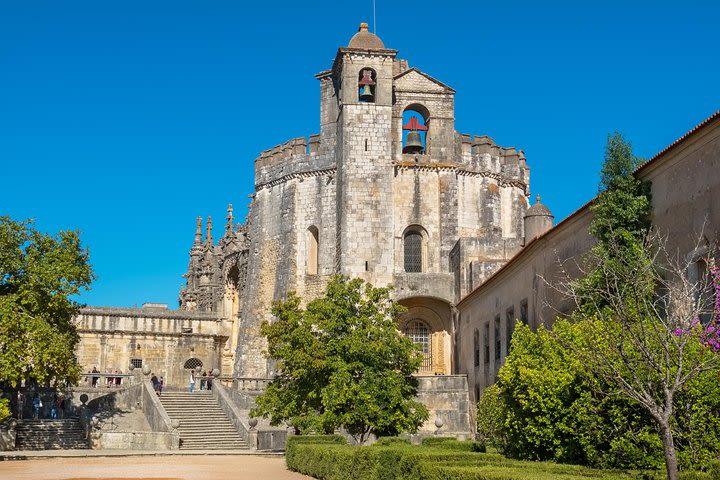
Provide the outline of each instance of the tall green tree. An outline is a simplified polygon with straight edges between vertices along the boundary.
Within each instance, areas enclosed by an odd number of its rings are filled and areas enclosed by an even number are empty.
[[[588,267],[579,281],[568,281],[562,287],[578,306],[571,317],[584,326],[577,342],[571,343],[582,363],[607,385],[613,387],[615,393],[641,405],[656,423],[663,445],[667,475],[670,480],[678,479],[678,463],[672,426],[676,396],[691,380],[706,371],[717,369],[720,364],[718,354],[701,339],[707,334],[697,320],[713,312],[704,311],[708,302],[696,301],[697,292],[712,291],[711,285],[698,284],[712,279],[706,274],[700,282],[690,281],[686,275],[695,260],[682,258],[667,249],[664,239],[656,235],[649,235],[651,206],[648,185],[633,175],[632,168],[639,162],[632,154],[630,146],[618,133],[609,138],[600,184],[600,193],[592,209],[594,216],[590,230],[598,242],[589,255]]]
[[[81,372],[74,353],[79,339],[72,318],[79,308],[79,304],[70,298],[83,289],[87,289],[94,278],[87,249],[82,246],[78,231],[61,231],[54,236],[34,230],[32,220],[16,221],[6,216],[0,216],[0,383],[14,385],[23,380],[34,379],[41,383],[49,381],[55,384],[66,382],[77,382]]]
[[[312,301],[303,309],[299,298],[292,292],[286,300],[275,304],[272,311],[278,321],[263,324],[261,332],[268,340],[268,356],[276,361],[277,375],[257,402],[252,415],[269,418],[274,426],[286,421],[300,432],[312,431],[330,433],[342,426],[361,445],[371,434],[392,435],[405,431],[414,432],[429,417],[426,407],[414,399],[417,389],[417,382],[412,375],[419,367],[422,361],[418,347],[398,331],[396,321],[403,308],[391,299],[387,288],[376,288],[362,280],[336,276],[329,282],[324,296]]]

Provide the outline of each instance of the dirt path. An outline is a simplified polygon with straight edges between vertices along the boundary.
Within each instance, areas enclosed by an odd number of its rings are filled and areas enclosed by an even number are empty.
[[[236,456],[166,456],[144,457],[91,457],[4,461],[0,462],[0,479],[7,480],[141,480],[147,479],[158,480],[296,480],[310,479],[310,477],[287,471],[284,457]]]

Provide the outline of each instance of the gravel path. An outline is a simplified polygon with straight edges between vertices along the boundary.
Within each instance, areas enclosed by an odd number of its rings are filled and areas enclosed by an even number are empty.
[[[239,456],[230,455],[226,456],[166,456],[144,457],[96,457],[17,460],[0,462],[0,480],[121,480],[253,480],[299,480],[312,478],[286,470],[284,457],[268,457],[245,455]]]

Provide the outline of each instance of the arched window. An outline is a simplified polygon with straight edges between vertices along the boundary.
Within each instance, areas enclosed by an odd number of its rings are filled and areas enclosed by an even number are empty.
[[[412,340],[416,344],[422,348],[422,352],[427,355],[430,351],[430,334],[428,326],[420,320],[415,319],[406,324],[404,334]]]
[[[202,361],[196,358],[189,358],[184,364],[184,369],[196,369],[199,365],[201,368],[203,364]]]
[[[376,83],[376,74],[374,70],[369,68],[362,68],[359,73],[358,86],[358,99],[360,102],[373,103],[375,102]]]
[[[319,233],[317,227],[313,226],[310,226],[307,231],[307,256],[306,273],[309,275],[318,275],[318,263]]]
[[[412,104],[403,110],[402,125],[403,134],[402,143],[403,148],[402,151],[405,154],[422,154],[427,153],[427,136],[429,128],[429,112],[423,105],[417,104]]]
[[[422,258],[422,234],[416,230],[409,230],[404,237],[404,266],[405,272],[413,273],[418,272],[422,272],[423,265]]]

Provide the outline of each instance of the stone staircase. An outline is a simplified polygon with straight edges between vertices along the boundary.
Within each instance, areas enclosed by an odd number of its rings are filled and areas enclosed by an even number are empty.
[[[191,393],[165,390],[160,398],[162,404],[169,416],[173,420],[179,420],[180,424],[178,429],[181,449],[206,450],[226,450],[249,449],[245,441],[217,403],[211,392],[207,391],[198,391]]]
[[[67,419],[57,420],[44,419],[40,420],[19,420],[16,427],[16,450],[45,450],[68,449],[88,449],[89,447],[84,430],[76,417]]]

